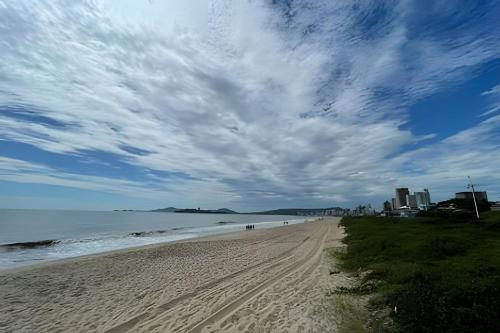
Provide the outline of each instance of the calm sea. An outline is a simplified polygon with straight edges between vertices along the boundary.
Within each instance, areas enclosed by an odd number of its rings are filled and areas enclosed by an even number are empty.
[[[247,215],[231,214],[199,214],[177,213],[129,212],[56,211],[46,210],[0,210],[0,270],[3,269],[28,265],[39,262],[103,252],[107,251],[192,238],[209,235],[245,230],[246,224],[255,224],[256,229],[273,227],[282,225],[285,220],[291,224],[305,222],[296,216]]]

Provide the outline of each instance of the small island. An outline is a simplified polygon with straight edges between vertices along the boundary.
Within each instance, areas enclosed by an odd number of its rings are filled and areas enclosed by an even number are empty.
[[[191,213],[210,214],[239,214],[238,212],[225,208],[223,208],[215,210],[203,210],[199,208],[195,209],[187,208],[189,209],[176,209],[172,212],[179,213]]]

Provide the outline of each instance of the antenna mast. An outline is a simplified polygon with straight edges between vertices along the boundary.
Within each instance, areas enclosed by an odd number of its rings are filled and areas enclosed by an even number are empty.
[[[473,184],[470,176],[468,176],[469,182],[470,182],[470,186],[472,190],[472,194],[475,208],[476,212],[477,219],[479,220],[480,217],[477,204],[475,193],[474,186]]]

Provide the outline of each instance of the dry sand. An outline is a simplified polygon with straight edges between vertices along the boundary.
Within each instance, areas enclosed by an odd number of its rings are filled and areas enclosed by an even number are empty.
[[[254,230],[203,239],[122,251],[51,263],[37,267],[0,274],[0,332],[267,332],[331,332],[337,330],[325,296],[333,280],[343,277],[329,274],[330,258],[326,258],[325,247],[339,246],[343,230],[337,227],[338,219],[332,219],[263,230]]]

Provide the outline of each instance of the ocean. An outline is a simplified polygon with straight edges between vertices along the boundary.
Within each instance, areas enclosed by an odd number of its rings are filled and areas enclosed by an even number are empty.
[[[36,210],[15,210],[5,209],[0,211],[0,270],[30,265],[36,263],[146,245],[180,240],[244,230],[247,224],[255,224],[255,229],[268,228],[282,225],[285,220],[290,224],[301,223],[306,219],[295,216],[229,214],[201,214],[154,212],[127,212]]]

